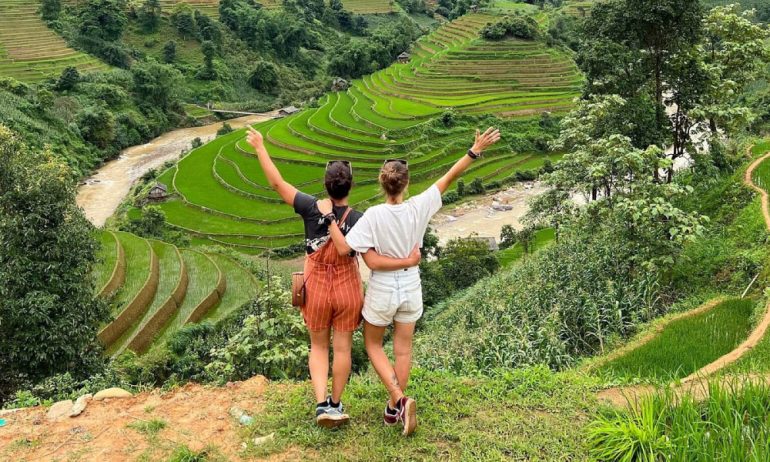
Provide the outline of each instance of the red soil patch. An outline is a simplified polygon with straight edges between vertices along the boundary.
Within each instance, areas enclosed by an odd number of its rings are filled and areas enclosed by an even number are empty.
[[[147,460],[165,460],[180,446],[186,446],[195,452],[213,446],[223,456],[230,460],[241,460],[242,441],[240,424],[228,414],[233,405],[252,413],[262,411],[264,402],[262,397],[268,382],[262,377],[255,377],[247,381],[235,383],[219,389],[191,383],[169,393],[156,390],[139,394],[130,398],[90,402],[82,415],[57,422],[47,422],[46,416],[47,409],[42,407],[26,409],[2,417],[8,424],[0,429],[0,459],[17,461],[82,460],[105,462],[136,460],[143,453],[147,454]],[[127,425],[161,419],[166,424],[151,444],[147,436]]]

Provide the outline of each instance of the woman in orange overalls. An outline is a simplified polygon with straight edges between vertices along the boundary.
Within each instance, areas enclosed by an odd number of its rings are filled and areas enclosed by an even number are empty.
[[[341,397],[348,380],[351,368],[352,335],[361,322],[361,311],[363,304],[363,289],[355,253],[340,255],[332,243],[329,233],[329,225],[335,222],[343,233],[347,234],[363,214],[348,207],[348,196],[353,183],[352,168],[348,161],[332,161],[327,164],[324,181],[326,190],[333,205],[332,212],[323,216],[318,209],[316,198],[301,192],[284,180],[265,149],[263,136],[250,127],[247,140],[255,150],[261,166],[270,185],[304,220],[307,256],[305,261],[306,301],[301,310],[310,335],[309,369],[317,404],[315,414],[317,424],[326,427],[336,427],[349,421],[349,416],[344,412]],[[384,271],[413,267],[419,262],[419,250],[415,250],[407,259],[394,259],[381,256],[371,249],[364,257],[369,268]],[[330,343],[333,343],[332,393],[328,395],[329,355]]]

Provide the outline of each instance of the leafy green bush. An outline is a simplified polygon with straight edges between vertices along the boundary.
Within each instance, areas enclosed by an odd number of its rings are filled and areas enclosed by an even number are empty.
[[[520,38],[518,39],[531,40],[537,38],[539,29],[536,21],[530,16],[515,15],[517,16],[509,16],[498,22],[493,24],[489,24],[482,29],[480,33],[481,37],[490,40],[500,40],[507,37]]]
[[[259,374],[272,378],[303,378],[306,374],[309,338],[303,322],[296,309],[289,305],[290,295],[279,279],[274,279],[266,291],[262,293],[254,304],[254,313],[245,318],[241,330],[227,340],[226,344],[211,351],[213,361],[206,366],[206,372],[211,379],[222,383],[232,380],[240,380]]]

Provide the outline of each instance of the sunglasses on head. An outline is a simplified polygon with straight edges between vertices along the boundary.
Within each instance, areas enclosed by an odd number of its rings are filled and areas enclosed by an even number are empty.
[[[332,160],[328,162],[327,163],[326,168],[327,172],[332,165],[332,164],[337,163],[341,163],[347,166],[350,172],[351,178],[353,175],[353,169],[352,165],[350,161],[342,160]]]
[[[404,159],[389,159],[385,161],[383,165],[385,165],[392,162],[396,162],[406,167],[408,167],[408,161]]]

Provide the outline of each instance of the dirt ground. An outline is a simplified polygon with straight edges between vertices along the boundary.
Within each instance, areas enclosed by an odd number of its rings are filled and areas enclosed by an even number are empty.
[[[243,441],[239,435],[240,425],[230,414],[230,408],[237,407],[252,413],[261,411],[264,402],[262,397],[268,382],[262,377],[255,377],[247,381],[216,388],[193,384],[165,393],[158,390],[138,394],[130,398],[90,402],[82,415],[57,422],[49,422],[46,418],[47,409],[40,407],[27,409],[1,416],[8,423],[0,429],[0,461],[87,461],[110,462],[145,460],[152,461],[165,460],[179,447],[184,445],[196,452],[213,445],[221,456],[234,461],[240,460]],[[135,428],[159,420],[166,424],[154,437]]]

